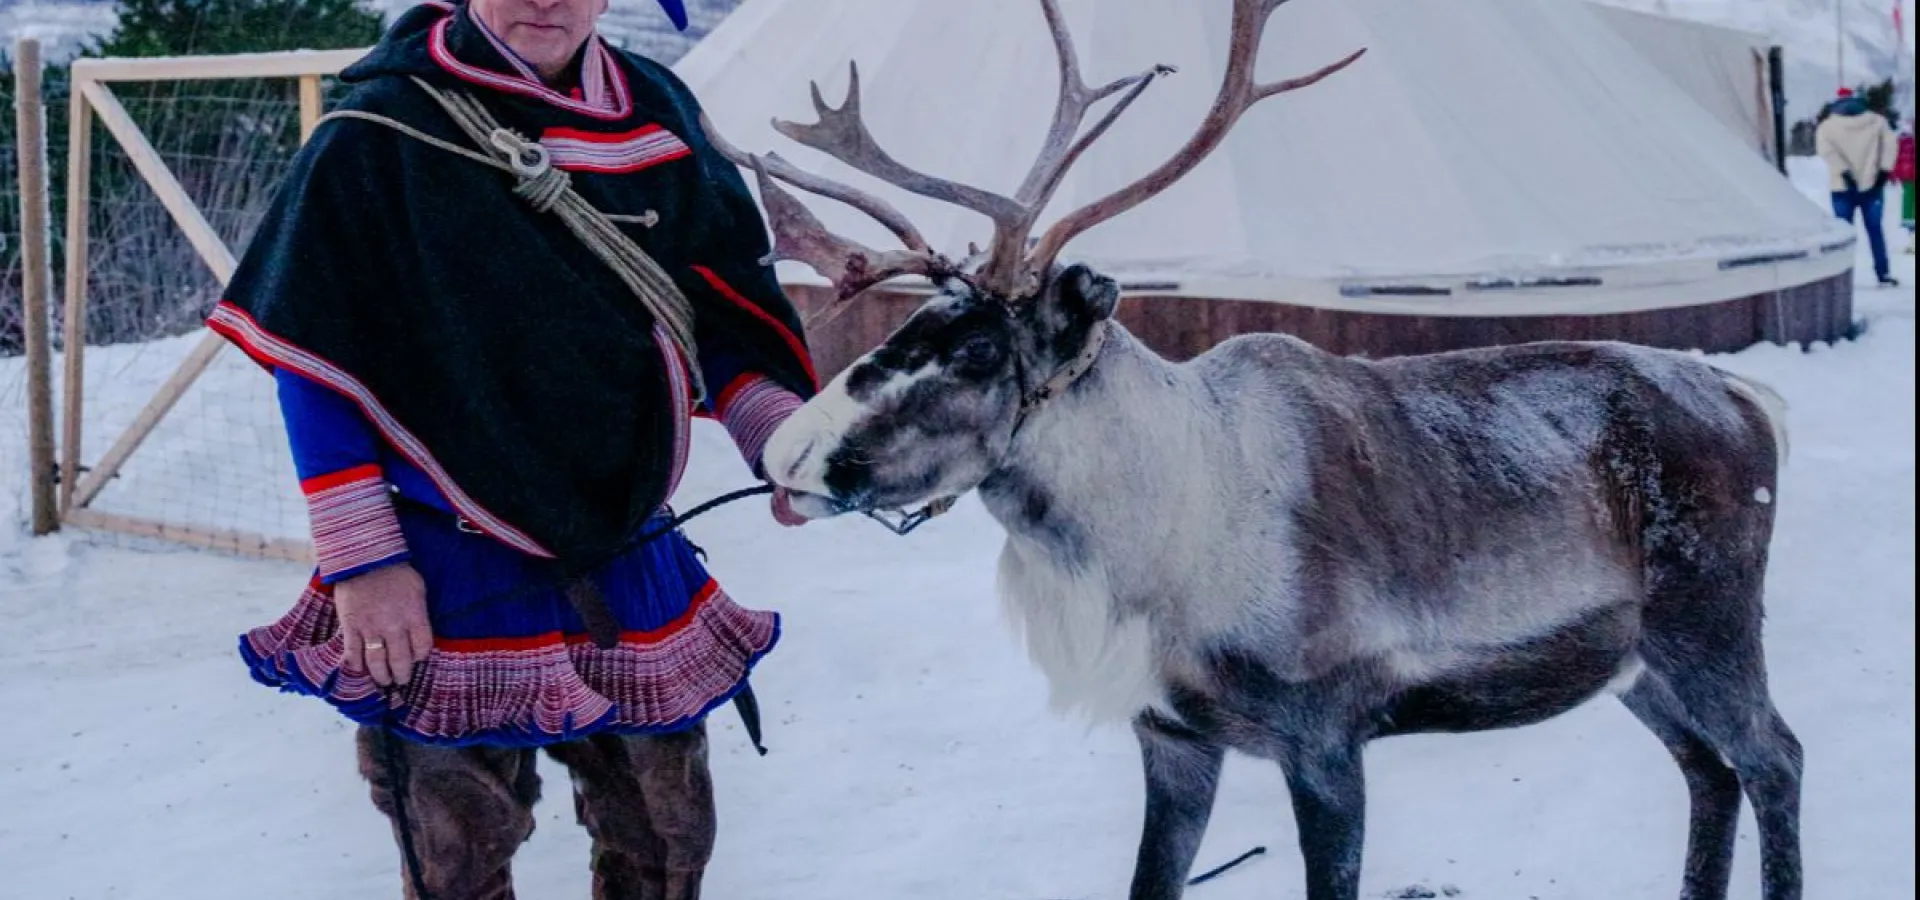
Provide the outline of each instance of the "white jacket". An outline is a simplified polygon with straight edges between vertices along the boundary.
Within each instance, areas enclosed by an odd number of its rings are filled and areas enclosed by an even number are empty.
[[[1836,113],[1828,117],[1817,129],[1816,138],[1817,153],[1827,164],[1830,175],[1830,191],[1837,193],[1847,191],[1843,174],[1851,171],[1861,190],[1871,189],[1882,173],[1890,172],[1896,162],[1898,149],[1897,138],[1884,117],[1872,112],[1850,115]]]

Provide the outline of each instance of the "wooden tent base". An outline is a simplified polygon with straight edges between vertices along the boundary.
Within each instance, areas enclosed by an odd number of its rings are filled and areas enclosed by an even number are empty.
[[[1174,360],[1189,359],[1238,333],[1287,332],[1337,354],[1379,358],[1545,340],[1614,340],[1672,349],[1732,352],[1763,342],[1802,344],[1840,340],[1853,333],[1851,271],[1797,287],[1699,305],[1624,314],[1504,317],[1451,317],[1347,312],[1269,302],[1159,296],[1122,298],[1119,321],[1156,351]],[[925,293],[876,290],[856,300],[844,314],[809,338],[822,379],[828,378],[877,345],[926,299]],[[787,291],[804,310],[826,299],[825,288],[790,284]]]

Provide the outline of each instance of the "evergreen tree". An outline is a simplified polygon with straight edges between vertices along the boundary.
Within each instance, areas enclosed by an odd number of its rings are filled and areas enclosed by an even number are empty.
[[[118,27],[92,50],[95,56],[159,56],[256,52],[302,49],[334,49],[367,46],[378,40],[382,27],[381,17],[352,0],[122,0]]]

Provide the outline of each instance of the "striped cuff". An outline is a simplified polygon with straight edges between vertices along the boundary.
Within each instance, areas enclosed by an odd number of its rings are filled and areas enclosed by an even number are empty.
[[[748,374],[737,379],[722,392],[716,405],[719,420],[729,433],[747,464],[757,477],[761,475],[761,456],[767,442],[775,430],[804,403],[797,395],[764,376]]]
[[[301,485],[308,503],[316,562],[323,583],[331,583],[406,558],[408,551],[389,493],[388,485],[379,466],[369,464],[305,480]]]

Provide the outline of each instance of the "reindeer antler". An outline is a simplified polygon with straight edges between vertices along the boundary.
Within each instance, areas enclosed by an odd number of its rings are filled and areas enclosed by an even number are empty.
[[[982,284],[1006,297],[1027,293],[1025,281],[1032,273],[1025,264],[1027,245],[1032,229],[1074,162],[1111,127],[1123,112],[1160,76],[1174,73],[1172,66],[1158,65],[1137,74],[1119,79],[1097,88],[1089,87],[1080,68],[1077,49],[1056,0],[1041,0],[1042,12],[1055,45],[1059,71],[1059,95],[1054,117],[1040,152],[1015,196],[1023,214],[1014,226],[997,233],[981,275]],[[1095,104],[1118,93],[1122,95],[1084,137],[1079,132],[1087,114]]]
[[[978,212],[994,222],[994,237],[973,280],[991,294],[1010,300],[1029,295],[1071,238],[1147,200],[1189,172],[1220,144],[1246,110],[1267,97],[1313,84],[1359,59],[1364,49],[1307,76],[1264,85],[1253,80],[1260,40],[1271,13],[1288,0],[1235,0],[1229,66],[1218,97],[1198,132],[1174,157],[1134,183],[1060,220],[1027,252],[1032,230],[1069,170],[1157,78],[1175,71],[1162,65],[1093,88],[1085,82],[1074,43],[1056,0],[1039,0],[1059,58],[1059,100],[1043,148],[1013,197],[925,174],[900,163],[880,147],[862,117],[859,69],[850,62],[848,94],[839,108],[827,105],[816,82],[810,87],[818,122],[808,125],[776,120],[773,127],[784,135],[882,181],[920,195]],[[900,275],[961,276],[966,267],[934,252],[917,229],[898,210],[877,196],[802,170],[775,155],[751,156],[727,143],[703,120],[709,139],[727,159],[755,171],[776,236],[774,257],[804,262],[837,285],[836,300],[808,320],[829,319],[862,290]],[[829,233],[811,211],[775,183],[775,179],[847,204],[877,219],[903,241],[905,251],[878,251]],[[1119,96],[1093,127],[1081,133],[1085,119],[1096,103]]]
[[[803,324],[808,330],[825,324],[840,314],[854,297],[872,286],[902,275],[940,276],[958,274],[958,267],[939,255],[923,248],[898,251],[877,251],[828,231],[806,206],[774,182],[765,157],[750,158],[775,233],[772,260],[786,259],[805,263],[836,286],[836,295],[827,305],[810,312]]]
[[[751,170],[758,169],[755,159],[762,159],[766,170],[774,176],[804,190],[844,203],[866,213],[894,233],[910,250],[931,251],[930,246],[918,230],[903,214],[884,199],[841,183],[802,170],[774,154],[756,157],[739,149],[724,138],[703,113],[699,122],[709,141],[721,155],[738,166]]]
[[[1000,225],[1017,221],[1021,211],[1013,200],[985,190],[925,174],[901,164],[879,147],[862,118],[860,77],[857,62],[850,62],[847,98],[837,109],[825,103],[817,82],[811,84],[812,101],[820,121],[811,125],[776,120],[773,127],[792,140],[827,154],[867,174],[914,193],[981,213]]]
[[[800,169],[775,154],[760,156],[745,153],[729,142],[703,114],[700,126],[710,142],[723,157],[755,174],[774,234],[773,251],[764,263],[785,259],[804,263],[834,284],[835,294],[826,306],[809,312],[803,325],[810,329],[826,324],[843,312],[854,297],[874,285],[901,275],[936,277],[958,274],[961,267],[933,251],[921,233],[904,215],[882,198]],[[807,207],[776,183],[775,178],[816,194],[839,201],[865,213],[893,232],[907,248],[903,251],[878,251],[831,233]]]
[[[1021,264],[1033,228],[1066,168],[1158,74],[1172,70],[1162,67],[1094,89],[1088,88],[1080,75],[1075,51],[1054,0],[1041,0],[1061,54],[1062,90],[1052,132],[1018,199],[920,172],[899,162],[881,148],[864,121],[858,64],[850,61],[847,97],[838,108],[826,103],[817,82],[809,86],[818,121],[809,125],[777,120],[773,126],[785,136],[839,160],[864,173],[914,193],[980,213],[994,223],[994,234],[978,281],[991,292],[1009,296],[1019,292],[1025,269]],[[1088,137],[1069,146],[1091,104],[1132,87]]]
[[[1314,84],[1357,61],[1366,52],[1365,48],[1307,75],[1268,84],[1259,84],[1254,75],[1264,29],[1274,11],[1289,0],[1235,0],[1227,71],[1212,108],[1194,136],[1164,164],[1134,182],[1059,220],[1042,236],[1031,256],[1031,265],[1040,272],[1047,271],[1067,243],[1080,234],[1152,198],[1191,171],[1217,148],[1247,110],[1264,99]]]

